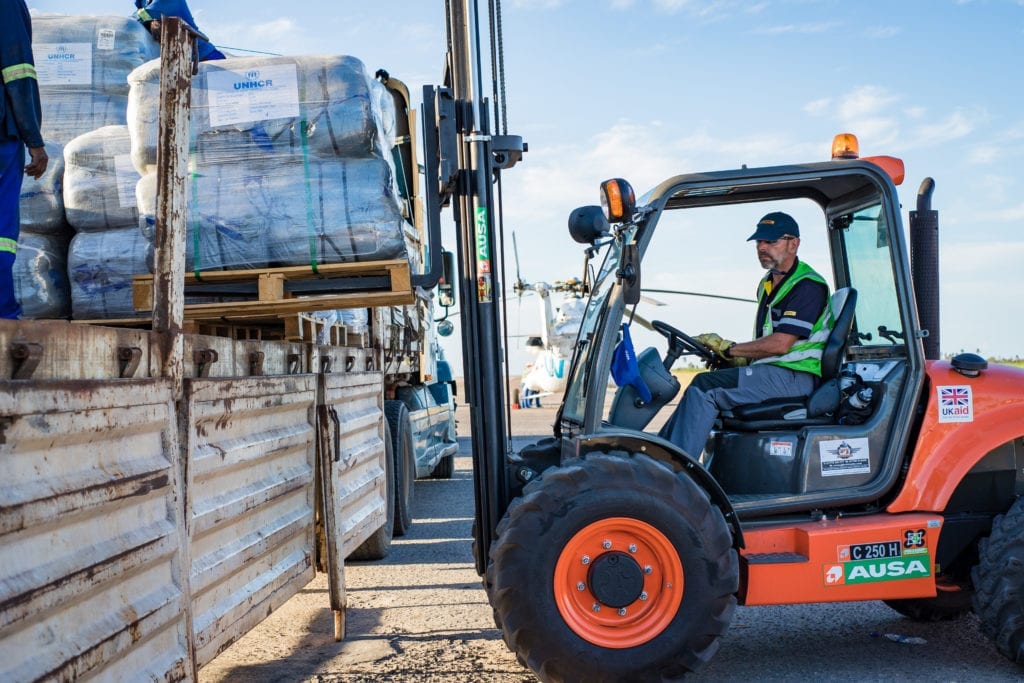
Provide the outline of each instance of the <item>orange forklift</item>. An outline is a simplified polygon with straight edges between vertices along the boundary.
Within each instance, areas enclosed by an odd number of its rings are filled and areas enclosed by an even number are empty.
[[[890,157],[859,158],[855,136],[840,135],[830,161],[679,175],[666,180],[638,200],[628,183],[618,178],[601,184],[601,206],[580,207],[569,216],[570,234],[585,247],[590,295],[552,436],[515,452],[509,447],[502,375],[500,319],[493,298],[500,290],[492,221],[479,202],[491,196],[484,178],[501,175],[489,164],[452,175],[451,196],[459,199],[459,260],[467,398],[471,410],[477,509],[473,542],[478,570],[508,647],[544,681],[663,680],[699,670],[715,653],[737,606],[880,600],[914,620],[948,620],[973,609],[1002,654],[1024,663],[1024,473],[1024,369],[992,365],[973,353],[940,360],[938,330],[938,215],[931,207],[932,180],[924,180],[910,218],[910,251],[906,245],[896,186],[904,179],[903,161]],[[611,383],[613,354],[640,298],[642,264],[647,256],[686,248],[685,229],[703,224],[700,240],[714,239],[719,210],[761,215],[781,205],[802,211],[803,236],[820,231],[820,273],[830,272],[834,323],[822,360],[823,376],[813,395],[738,407],[722,415],[701,453],[687,453],[657,435],[663,408],[681,393],[671,369],[680,356],[693,355],[711,365],[715,357],[689,334],[663,321],[652,321],[665,343],[636,353],[636,370],[651,394]],[[445,118],[428,105],[428,118]],[[702,224],[702,211],[716,218]]]

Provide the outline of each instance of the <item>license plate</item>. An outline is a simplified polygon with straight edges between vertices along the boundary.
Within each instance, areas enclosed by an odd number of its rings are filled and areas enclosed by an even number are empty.
[[[890,541],[888,542],[881,542],[861,544],[855,544],[850,546],[850,559],[855,561],[896,557],[902,555],[902,544],[898,541]]]

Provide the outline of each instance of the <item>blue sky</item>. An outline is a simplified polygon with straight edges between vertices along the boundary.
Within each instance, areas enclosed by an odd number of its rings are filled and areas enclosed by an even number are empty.
[[[908,178],[900,189],[905,220],[922,179],[935,178],[934,208],[940,210],[942,351],[966,349],[990,356],[1024,357],[1024,113],[1021,80],[1024,69],[1024,0],[503,0],[503,18],[508,128],[529,142],[529,154],[504,179],[505,227],[516,232],[525,279],[552,281],[580,274],[583,255],[565,232],[566,217],[574,206],[596,203],[598,181],[615,176],[627,177],[640,192],[677,173],[826,159],[835,132],[857,133],[863,153],[897,155],[905,160]],[[381,66],[406,82],[415,95],[423,84],[439,82],[443,64],[444,22],[442,0],[410,0],[366,5],[312,0],[292,4],[252,0],[244,4],[194,0],[189,3],[202,30],[219,46],[287,54],[342,53],[360,57],[372,71]],[[733,244],[720,246],[697,238],[677,248],[714,254],[681,274],[668,257],[645,264],[646,284],[748,297],[761,273],[751,247],[743,243],[759,215],[751,214],[724,233]],[[736,339],[748,334],[753,309],[741,304],[711,305],[662,296],[670,305],[647,313],[693,333],[715,329]],[[28,0],[39,11],[126,15],[134,8],[128,0]],[[510,303],[511,333],[536,334],[536,303]],[[521,364],[519,344],[513,342],[511,369]],[[814,258],[815,245],[807,244],[807,260]]]

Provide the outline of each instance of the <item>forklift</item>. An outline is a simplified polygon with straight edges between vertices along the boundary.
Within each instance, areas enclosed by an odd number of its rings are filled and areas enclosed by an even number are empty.
[[[429,220],[437,220],[443,205],[454,206],[459,271],[445,280],[460,285],[466,400],[470,407],[476,511],[473,542],[476,567],[508,648],[543,681],[665,680],[700,670],[716,652],[738,606],[880,600],[913,620],[949,620],[973,610],[1001,654],[1024,663],[1024,600],[1024,524],[1024,369],[991,364],[973,353],[941,359],[938,330],[938,213],[931,208],[934,181],[922,181],[906,244],[897,188],[905,176],[903,161],[889,156],[861,157],[855,135],[836,136],[830,159],[788,165],[681,174],[668,178],[639,198],[621,177],[600,183],[600,203],[570,213],[568,231],[583,247],[589,295],[552,435],[516,452],[511,448],[501,309],[500,216],[493,189],[526,148],[519,137],[491,134],[470,44],[461,58],[454,40],[447,88],[424,88],[424,127]],[[640,297],[644,260],[700,242],[733,239],[718,220],[720,211],[760,216],[781,206],[801,211],[802,239],[814,234],[822,246],[816,266],[828,281],[833,322],[822,357],[822,377],[811,395],[736,407],[721,414],[701,453],[688,453],[657,435],[668,404],[682,393],[673,365],[686,355],[714,368],[717,358],[687,331],[663,320],[651,323],[665,341],[635,354],[635,372],[642,381],[614,385],[612,363]]]

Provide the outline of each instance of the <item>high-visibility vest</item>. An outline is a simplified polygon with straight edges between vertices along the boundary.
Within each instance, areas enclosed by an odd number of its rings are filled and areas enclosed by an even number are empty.
[[[767,363],[821,376],[821,360],[823,351],[834,324],[834,319],[828,298],[821,314],[812,327],[810,334],[806,339],[798,339],[784,355],[758,359],[753,363]],[[770,297],[760,336],[766,336],[774,332],[771,311],[793,288],[798,283],[807,279],[827,286],[826,281],[812,268],[800,260],[795,270],[782,284],[778,289],[770,292],[766,284],[772,281],[770,272],[759,286],[759,305],[763,305],[765,297]],[[755,328],[755,337],[758,336]]]

